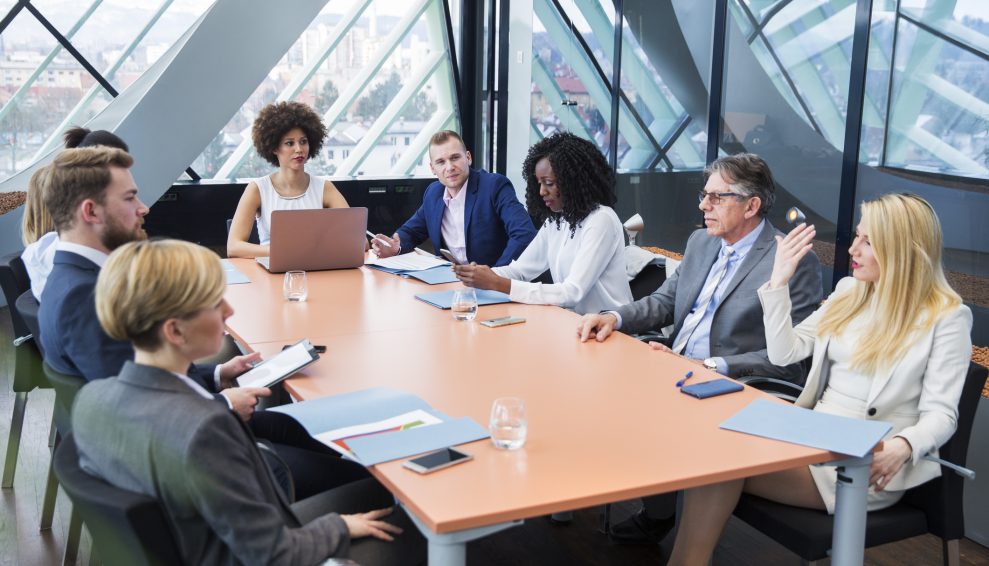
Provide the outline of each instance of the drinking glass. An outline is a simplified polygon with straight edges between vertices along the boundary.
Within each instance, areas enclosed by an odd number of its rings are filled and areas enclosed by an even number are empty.
[[[489,426],[492,442],[498,449],[515,450],[520,448],[525,444],[527,433],[527,422],[524,403],[522,399],[514,397],[497,398],[493,403],[490,416]]]
[[[285,299],[289,301],[306,301],[308,296],[307,279],[306,271],[287,271],[284,276],[283,293]]]
[[[460,321],[472,321],[476,316],[478,306],[476,293],[473,288],[465,287],[454,290],[451,306],[454,319]]]

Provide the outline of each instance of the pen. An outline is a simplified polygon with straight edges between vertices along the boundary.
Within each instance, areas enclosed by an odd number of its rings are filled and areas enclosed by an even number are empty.
[[[683,386],[688,379],[692,377],[693,373],[692,371],[688,371],[683,378],[676,383],[675,386],[679,388]]]
[[[373,240],[377,241],[383,245],[389,248],[393,247],[389,242],[377,237],[376,235],[367,230],[366,229],[366,234]]]

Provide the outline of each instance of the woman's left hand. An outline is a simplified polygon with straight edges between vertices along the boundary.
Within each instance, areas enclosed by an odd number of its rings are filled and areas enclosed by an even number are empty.
[[[884,442],[882,450],[874,453],[874,459],[870,469],[870,486],[875,486],[875,491],[882,491],[899,471],[903,465],[912,456],[912,448],[908,441],[902,437],[897,436]]]
[[[509,279],[499,276],[489,267],[485,265],[472,264],[454,265],[453,269],[457,277],[465,286],[474,288],[500,291],[504,293],[510,293],[510,288],[511,284]]]
[[[260,352],[252,352],[254,353],[235,357],[224,363],[219,366],[220,370],[219,375],[222,388],[236,386],[233,380],[242,374],[254,367],[255,364],[261,360],[261,356]]]

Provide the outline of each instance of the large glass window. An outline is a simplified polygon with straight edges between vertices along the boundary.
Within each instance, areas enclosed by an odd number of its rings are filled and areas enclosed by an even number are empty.
[[[205,178],[245,178],[261,176],[271,171],[271,165],[256,155],[251,142],[251,127],[258,110],[274,100],[297,100],[311,105],[322,116],[329,133],[321,154],[309,165],[316,174],[337,176],[429,174],[427,152],[429,136],[441,129],[459,129],[455,90],[443,0],[336,0],[329,2],[305,32],[193,164],[193,168]]]

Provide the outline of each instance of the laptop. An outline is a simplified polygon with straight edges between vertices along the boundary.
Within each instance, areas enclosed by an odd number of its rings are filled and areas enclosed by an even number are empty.
[[[316,271],[359,267],[364,264],[368,209],[363,207],[345,208],[273,211],[271,215],[270,257],[257,257],[256,261],[271,273],[281,273],[292,270]]]

